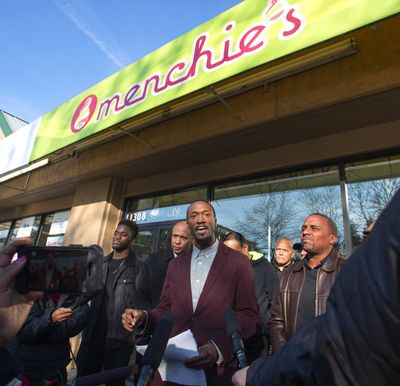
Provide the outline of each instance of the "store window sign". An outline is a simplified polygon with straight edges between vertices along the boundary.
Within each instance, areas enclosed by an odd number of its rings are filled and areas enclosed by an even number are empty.
[[[59,212],[54,214],[53,220],[49,231],[49,235],[65,234],[66,230],[68,224],[68,220],[70,215],[70,211],[67,211],[63,212]]]
[[[63,234],[58,236],[49,236],[46,241],[46,246],[63,246],[64,238]]]
[[[181,205],[162,208],[156,208],[142,211],[134,212],[127,213],[125,217],[130,220],[134,221],[138,224],[145,224],[158,222],[175,221],[181,220],[186,218],[186,211],[188,207],[188,203],[184,205]]]
[[[18,229],[16,237],[18,238],[23,237],[30,237],[32,233],[33,226],[35,218],[34,216],[30,217],[21,219],[20,225]]]
[[[42,117],[31,157],[31,161],[132,117],[217,82],[275,59],[383,18],[400,12],[400,2],[396,0],[386,0],[377,6],[375,0],[246,0],[234,7],[127,67]]]

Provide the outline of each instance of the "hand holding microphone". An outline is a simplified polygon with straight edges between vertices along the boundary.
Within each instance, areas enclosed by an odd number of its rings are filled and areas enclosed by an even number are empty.
[[[147,386],[152,378],[154,372],[158,369],[164,354],[175,320],[174,315],[170,312],[165,312],[162,316],[154,332],[141,362],[142,366],[137,386]]]
[[[231,337],[234,351],[237,357],[239,364],[239,368],[241,369],[247,366],[247,361],[243,344],[241,337],[241,329],[236,317],[235,312],[231,309],[225,310],[224,316],[227,334]]]
[[[137,386],[147,386],[151,380],[154,373],[158,368],[162,359],[174,324],[175,318],[171,312],[166,312],[161,318],[154,332],[141,362],[142,365]],[[133,375],[138,373],[138,367],[136,364],[105,371],[99,373],[77,378],[74,386],[93,386],[103,384]]]
[[[125,311],[122,315],[122,324],[125,329],[130,332],[133,332],[136,327],[138,327],[144,322],[145,318],[145,314],[143,311],[135,309],[130,309],[130,308],[125,310]]]

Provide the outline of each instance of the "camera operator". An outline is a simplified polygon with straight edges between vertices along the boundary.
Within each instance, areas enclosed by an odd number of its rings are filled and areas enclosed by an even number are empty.
[[[89,305],[83,305],[72,311],[71,307],[78,296],[69,294],[45,293],[42,299],[35,302],[30,312],[27,320],[17,335],[7,346],[12,353],[20,360],[24,368],[23,374],[28,380],[30,386],[49,384],[65,384],[67,380],[66,367],[70,361],[70,346],[69,339],[83,330],[88,319],[89,311]]]
[[[13,282],[16,276],[22,269],[25,263],[25,259],[21,258],[11,264],[12,258],[19,246],[25,245],[30,243],[30,238],[22,238],[15,240],[5,247],[0,250],[0,386],[6,385],[22,372],[22,368],[20,364],[4,346],[18,332],[28,315],[34,301],[40,299],[43,293],[39,292],[32,292],[23,295],[15,292],[13,288]]]

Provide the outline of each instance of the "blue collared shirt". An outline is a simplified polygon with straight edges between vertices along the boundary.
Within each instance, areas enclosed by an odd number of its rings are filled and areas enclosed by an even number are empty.
[[[197,247],[193,246],[191,258],[191,265],[190,274],[191,284],[192,298],[193,310],[195,310],[208,275],[212,264],[216,255],[218,249],[219,243],[217,239],[212,245],[207,248],[203,250],[199,250]]]

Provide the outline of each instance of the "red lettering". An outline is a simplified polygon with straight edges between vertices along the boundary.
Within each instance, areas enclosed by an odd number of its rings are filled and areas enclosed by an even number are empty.
[[[145,80],[144,90],[143,91],[143,95],[141,99],[140,97],[140,100],[146,98],[149,87],[152,81],[154,81],[153,88],[153,93],[158,93],[162,91],[166,88],[166,85],[162,86],[164,87],[159,87],[160,79],[160,75],[156,74],[155,74]]]
[[[291,8],[287,13],[286,15],[286,19],[291,25],[292,23],[292,28],[288,30],[283,31],[282,34],[283,37],[289,37],[289,36],[294,34],[300,29],[301,25],[301,20],[297,17],[294,15],[295,9]]]
[[[257,25],[245,32],[241,38],[239,43],[239,47],[242,53],[253,52],[251,51],[257,50],[262,47],[265,43],[264,39],[253,45],[255,42],[265,29],[265,26],[261,25]]]
[[[207,35],[202,35],[196,40],[195,44],[195,48],[194,51],[192,58],[192,63],[186,76],[185,75],[185,79],[192,77],[193,77],[198,74],[197,73],[197,66],[198,62],[202,56],[206,56],[206,66],[208,69],[212,69],[215,65],[211,64],[212,52],[208,49],[204,49],[204,45],[205,45],[207,39]]]
[[[120,95],[116,94],[100,103],[96,121],[107,118],[111,111],[116,112],[129,107],[146,99],[150,91],[154,96],[172,87],[185,82],[197,76],[200,64],[204,71],[211,71],[243,56],[259,50],[267,44],[267,37],[263,35],[270,27],[270,23],[275,22],[283,17],[285,26],[280,34],[281,39],[289,38],[301,30],[305,24],[305,20],[301,13],[295,13],[300,9],[296,6],[291,7],[286,11],[288,5],[287,1],[281,2],[278,0],[272,0],[268,2],[267,10],[263,12],[263,20],[266,24],[253,25],[242,33],[237,44],[232,36],[228,37],[224,40],[219,48],[219,52],[215,53],[213,49],[207,47],[209,37],[206,32],[197,37],[194,43],[191,57],[178,62],[174,64],[167,70],[165,74],[154,74],[143,80],[143,83],[136,83],[131,86],[126,93],[123,100],[123,104],[120,105]],[[235,22],[231,21],[222,29],[222,33],[227,34],[231,32],[235,27]],[[276,9],[277,4],[284,3],[284,10],[280,9]],[[164,76],[164,84],[161,83]],[[185,74],[185,68],[188,68]]]
[[[170,87],[180,83],[185,79],[184,77],[173,80],[172,77],[173,72],[177,70],[179,72],[183,70],[185,68],[186,64],[183,62],[178,62],[177,64],[173,65],[169,71],[168,72],[165,79],[165,84]]]
[[[103,115],[103,119],[108,117],[110,110],[111,105],[115,100],[115,105],[114,112],[117,112],[124,108],[124,105],[120,106],[119,105],[120,96],[117,94],[110,98],[103,101],[102,102],[99,107],[98,113],[96,119],[96,121],[100,120],[102,113],[103,108],[105,107],[105,112]]]
[[[129,89],[125,96],[124,101],[125,106],[130,106],[134,104],[136,100],[132,100],[135,95],[140,88],[140,86],[139,84],[135,84]]]

